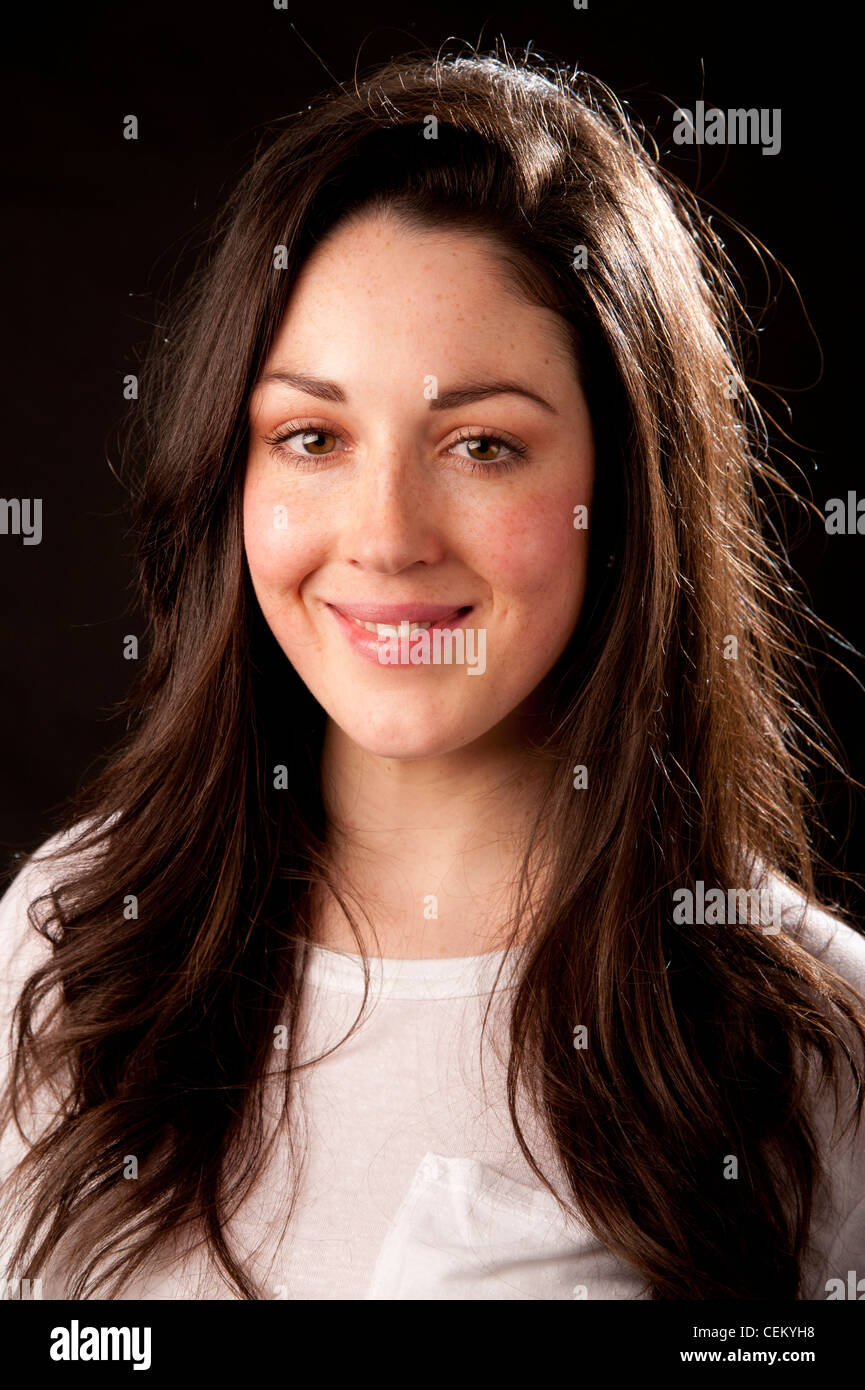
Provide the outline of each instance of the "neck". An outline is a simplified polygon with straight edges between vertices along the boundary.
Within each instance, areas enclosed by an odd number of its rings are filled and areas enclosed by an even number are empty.
[[[328,720],[322,755],[322,792],[329,825],[329,853],[334,885],[345,895],[364,939],[359,943],[332,895],[319,892],[314,896],[314,937],[321,945],[404,958],[436,958],[480,954],[503,948],[509,938],[512,893],[526,850],[528,833],[544,794],[549,768],[513,726],[502,725],[467,747],[430,758],[390,759],[370,754]]]

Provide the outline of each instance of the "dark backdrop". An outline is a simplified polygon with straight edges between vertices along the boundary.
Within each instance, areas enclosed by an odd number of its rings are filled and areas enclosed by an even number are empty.
[[[514,54],[526,49],[588,70],[610,84],[657,139],[668,165],[723,213],[745,225],[786,266],[799,291],[775,271],[767,278],[743,239],[727,239],[763,333],[758,375],[768,386],[762,398],[787,425],[799,481],[818,506],[864,482],[852,425],[860,394],[849,376],[847,332],[861,261],[844,213],[847,184],[858,180],[853,98],[847,98],[843,57],[853,44],[839,8],[825,4],[798,12],[775,1],[694,6],[693,0],[592,0],[580,11],[569,0],[405,6],[380,0],[349,7],[241,0],[229,3],[141,0],[137,4],[40,7],[3,23],[3,272],[7,306],[3,376],[6,391],[0,496],[43,498],[43,541],[36,547],[0,534],[3,730],[0,860],[35,847],[52,828],[57,809],[121,730],[112,712],[135,672],[122,655],[123,634],[137,631],[123,492],[108,464],[113,430],[127,408],[121,389],[171,284],[180,282],[216,208],[270,121],[306,105],[322,87],[421,44],[441,45],[451,35],[488,49],[499,35]],[[816,612],[859,648],[863,638],[859,596],[864,537],[827,535],[820,521],[789,512],[791,552]],[[782,147],[774,157],[751,146],[683,151],[671,145],[672,108],[700,100],[723,107],[782,108]],[[863,780],[861,659],[831,645],[817,663],[827,717],[856,777]],[[832,837],[822,844],[837,863],[858,870],[864,833],[841,778],[832,774],[818,786]],[[122,139],[122,119],[131,112],[139,118],[139,141]]]

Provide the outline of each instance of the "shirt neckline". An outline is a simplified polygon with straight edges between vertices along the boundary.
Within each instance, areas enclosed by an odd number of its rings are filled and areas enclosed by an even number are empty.
[[[433,959],[408,959],[369,956],[370,994],[399,999],[444,999],[487,995],[493,991],[499,969],[509,952],[502,950],[475,956]],[[335,993],[363,996],[364,986],[363,956],[308,942],[305,977],[316,988]],[[514,953],[510,952],[512,959],[504,964],[497,988],[513,988]]]

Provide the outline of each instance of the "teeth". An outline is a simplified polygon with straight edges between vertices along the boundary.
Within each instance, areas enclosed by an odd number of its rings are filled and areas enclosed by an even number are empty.
[[[380,638],[398,638],[401,634],[401,627],[408,625],[409,635],[416,631],[428,629],[432,626],[432,622],[410,622],[406,620],[401,624],[397,626],[390,624],[379,624],[353,619],[355,623],[374,633]]]

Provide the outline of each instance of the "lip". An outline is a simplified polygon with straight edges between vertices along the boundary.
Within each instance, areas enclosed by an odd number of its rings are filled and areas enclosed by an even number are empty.
[[[472,607],[467,604],[448,605],[417,602],[407,602],[403,604],[359,603],[343,603],[326,605],[349,618],[361,621],[397,625],[400,621],[406,619],[411,622],[429,622],[437,625],[445,619],[459,614],[462,609]]]
[[[354,651],[381,669],[408,669],[399,661],[389,666],[379,660],[380,639],[373,633],[359,626],[353,619],[397,626],[401,620],[430,623],[430,629],[447,627],[451,629],[461,626],[473,610],[473,605],[451,606],[425,603],[380,604],[347,603],[339,605],[324,603]],[[409,669],[422,669],[416,665]]]

